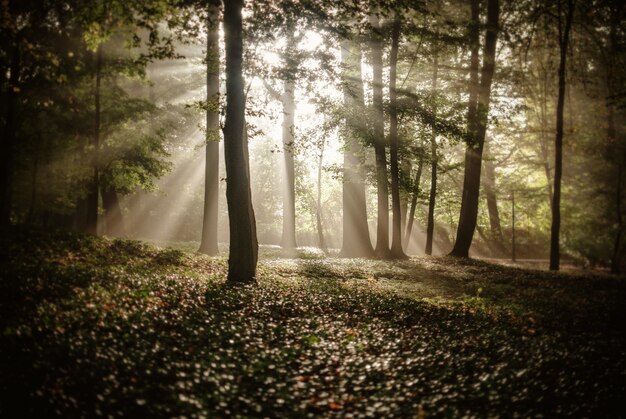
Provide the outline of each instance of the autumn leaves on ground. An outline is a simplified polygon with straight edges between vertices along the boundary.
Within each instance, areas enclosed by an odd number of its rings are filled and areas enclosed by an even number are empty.
[[[279,249],[262,248],[257,286],[225,287],[226,256],[211,258],[172,248],[161,249],[136,241],[111,240],[67,233],[55,234],[18,230],[1,243],[0,302],[0,417],[61,415],[67,417],[102,415],[148,417],[261,417],[318,416],[356,417],[475,416],[620,416],[622,395],[626,393],[625,315],[626,285],[622,278],[593,275],[564,275],[502,267],[477,261],[424,257],[393,264],[389,262],[326,258],[314,250],[301,249],[297,258],[282,258]]]

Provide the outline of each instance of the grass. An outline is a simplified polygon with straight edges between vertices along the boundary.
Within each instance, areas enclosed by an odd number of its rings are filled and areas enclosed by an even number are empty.
[[[291,417],[314,416],[360,417],[515,416],[623,416],[622,399],[626,392],[625,319],[626,283],[622,277],[556,274],[446,258],[415,258],[397,263],[327,258],[313,249],[301,249],[296,258],[285,258],[277,248],[263,248],[256,287],[225,287],[226,255],[212,258],[173,248],[160,249],[140,242],[102,239],[66,233],[48,233],[17,229],[0,243],[0,417],[59,416],[232,417]]]

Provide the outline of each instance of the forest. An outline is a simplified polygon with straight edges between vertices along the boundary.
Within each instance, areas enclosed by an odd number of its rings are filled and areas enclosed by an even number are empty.
[[[0,0],[0,417],[80,416],[213,417],[624,417],[622,398],[626,391],[626,247],[623,236],[626,219],[626,5],[620,0]]]

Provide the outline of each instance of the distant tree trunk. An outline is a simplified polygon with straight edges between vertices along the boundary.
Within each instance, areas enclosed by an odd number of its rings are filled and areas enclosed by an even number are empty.
[[[484,160],[484,167],[485,175],[483,183],[484,190],[487,203],[490,225],[492,239],[496,241],[498,248],[502,248],[504,243],[503,239],[496,194],[495,189],[495,170],[494,165],[487,150],[489,145],[488,143],[485,143],[485,154],[489,157]]]
[[[88,191],[86,201],[87,206],[86,223],[86,232],[94,235],[98,234],[99,185],[100,181],[99,177],[99,156],[101,125],[101,90],[102,68],[102,47],[100,44],[96,52],[95,83],[94,93],[95,113],[95,121],[93,143],[93,153],[92,160],[93,172],[91,180],[88,185]]]
[[[437,168],[438,164],[437,147],[437,132],[435,127],[432,128],[431,143],[431,185],[429,197],[429,206],[428,213],[427,234],[425,248],[425,255],[432,255],[432,251],[434,230],[434,217],[437,189]],[[432,91],[435,99],[435,103],[433,106],[433,116],[437,114],[436,96],[437,92],[438,72],[438,55],[436,51],[434,58],[432,82]]]
[[[381,28],[377,14],[370,14],[371,34],[370,44],[373,75],[373,125],[374,147],[376,163],[377,197],[378,202],[377,227],[377,236],[375,252],[378,257],[386,259],[390,256],[389,241],[389,197],[387,173],[386,148],[384,129],[383,86],[383,49]]]
[[[407,220],[409,208],[409,193],[408,188],[404,188],[407,189],[400,196],[401,229],[403,240],[403,246],[405,253],[408,245],[408,237],[406,234]],[[403,158],[401,162],[401,168],[402,178],[407,179],[409,178],[412,170],[412,166],[410,160],[407,158]]]
[[[402,219],[400,197],[399,174],[398,139],[398,126],[396,80],[397,70],[398,48],[401,26],[401,22],[398,16],[394,20],[392,32],[392,43],[390,55],[389,105],[390,125],[389,131],[390,153],[391,177],[392,210],[393,216],[392,243],[390,253],[390,258],[402,259],[407,257],[403,250],[402,241]]]
[[[541,143],[542,163],[547,182],[546,184],[546,188],[548,196],[549,205],[552,206],[553,193],[552,188],[552,181],[551,170],[549,160],[550,153],[549,152],[549,146],[546,132],[548,128],[547,119],[547,87],[548,83],[547,76],[548,78],[547,72],[544,72],[544,76],[542,82],[541,118]]]
[[[483,61],[480,84],[477,96],[473,91],[476,87],[477,75],[473,74],[477,66],[477,40],[476,31],[479,25],[478,0],[472,0],[472,51],[470,99],[470,105],[468,109],[468,126],[469,136],[465,156],[464,181],[461,208],[455,243],[450,255],[460,257],[468,257],[471,244],[477,221],[483,146],[487,127],[491,89],[491,85],[495,68],[495,57],[498,31],[499,27],[499,0],[487,0],[487,18],[485,42],[483,52]],[[475,105],[471,104],[472,96],[478,98]]]
[[[342,43],[341,54],[342,65],[345,73],[343,77],[344,88],[344,104],[348,110],[346,121],[343,174],[342,194],[343,202],[343,227],[342,248],[338,256],[347,258],[360,257],[371,258],[375,256],[369,234],[365,192],[365,171],[360,159],[363,149],[357,138],[357,133],[363,129],[358,125],[361,121],[356,117],[363,114],[365,109],[364,100],[364,92],[361,71],[361,48],[358,43],[347,40]]]
[[[319,248],[326,254],[328,254],[328,249],[326,244],[323,230],[322,215],[322,205],[321,201],[322,193],[322,175],[323,161],[325,145],[325,140],[322,140],[320,144],[317,172],[317,188],[316,211],[316,223],[317,227],[318,239]]]
[[[618,29],[622,21],[619,7],[610,7],[611,19],[611,23],[609,37],[609,54],[607,54],[608,61],[605,63],[606,73],[606,79],[607,95],[606,99],[607,117],[607,140],[608,152],[614,156],[616,176],[614,203],[616,229],[611,260],[611,272],[616,274],[621,273],[622,239],[624,225],[623,218],[622,204],[623,198],[623,186],[624,168],[623,164],[625,156],[624,150],[624,146],[618,142],[616,129],[613,99],[610,97],[620,88],[616,86],[614,75],[615,71],[621,70],[616,65],[616,58],[619,57],[619,41],[617,38]]]
[[[217,234],[218,226],[219,174],[219,61],[219,1],[210,1],[208,8],[207,35],[207,51],[206,55],[207,75],[206,144],[204,207],[201,243],[198,252],[210,255],[217,255],[219,251]]]
[[[102,233],[111,236],[124,236],[126,233],[123,216],[118,194],[115,189],[108,185],[101,185],[101,194],[104,213],[104,218],[102,228]]]
[[[10,71],[9,82],[7,87],[6,98],[5,122],[0,148],[0,227],[8,227],[10,222],[12,203],[12,189],[13,163],[15,143],[15,138],[17,127],[16,116],[17,97],[19,90],[19,75],[21,68],[21,61],[19,44],[15,39],[11,48],[10,63],[9,67]]]
[[[410,240],[414,221],[418,196],[423,166],[423,161],[424,160],[420,159],[413,184],[412,199],[409,213],[407,221],[407,226],[406,231],[405,238],[407,249],[410,244]]]
[[[621,255],[622,241],[623,227],[622,204],[623,176],[623,166],[621,162],[617,162],[616,186],[615,195],[615,206],[616,222],[617,226],[615,236],[612,256],[611,261],[611,272],[617,274],[621,272]]]
[[[38,185],[39,171],[40,148],[38,148],[34,152],[33,169],[31,181],[31,196],[29,209],[26,220],[26,224],[33,224],[35,210],[37,199]],[[43,144],[41,133],[39,133],[38,138],[40,146],[41,147]]]
[[[225,2],[224,15],[224,24],[226,55],[226,87],[227,97],[226,118],[224,130],[224,146],[227,181],[227,202],[229,214],[230,237],[228,283],[248,283],[256,281],[256,268],[258,257],[258,245],[255,219],[251,196],[249,171],[247,139],[244,135],[245,123],[245,102],[242,71],[243,51],[242,28],[242,14],[243,0],[230,0]]]
[[[552,218],[550,252],[550,270],[559,270],[560,266],[560,251],[559,247],[560,223],[560,209],[562,166],[562,152],[564,124],[564,106],[566,82],[565,76],[566,70],[566,64],[569,36],[574,14],[574,0],[567,0],[567,8],[564,25],[562,19],[561,0],[558,0],[559,40],[560,59],[558,75],[559,79],[556,115],[555,159],[554,188],[552,210]]]
[[[283,145],[284,167],[283,206],[283,228],[281,244],[284,249],[293,249],[297,248],[296,237],[295,210],[295,175],[294,152],[295,104],[294,92],[295,88],[293,81],[285,81],[284,88],[285,88],[282,101],[283,105],[283,114],[282,135]]]
[[[282,188],[283,220],[281,246],[286,249],[295,249],[297,245],[296,237],[295,188],[294,134],[295,126],[295,112],[296,108],[295,99],[295,82],[288,77],[283,83],[283,92],[281,93],[274,89],[270,84],[263,80],[265,87],[273,98],[281,102],[283,114],[282,129],[283,155],[284,162],[283,167],[283,179],[284,183]],[[290,34],[288,38],[287,55],[296,47],[296,40],[293,34]]]

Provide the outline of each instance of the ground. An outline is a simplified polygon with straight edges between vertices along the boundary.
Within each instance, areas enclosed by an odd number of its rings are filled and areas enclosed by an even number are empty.
[[[262,248],[257,286],[225,287],[226,255],[213,258],[178,249],[162,249],[136,241],[111,240],[73,234],[16,229],[0,241],[0,417],[94,416],[193,417],[280,417],[327,416],[347,417],[516,416],[624,416],[623,397],[626,392],[626,279],[594,274],[555,274],[450,258],[421,257],[395,263],[326,257],[312,249],[302,249],[296,259],[283,258],[277,248]]]

